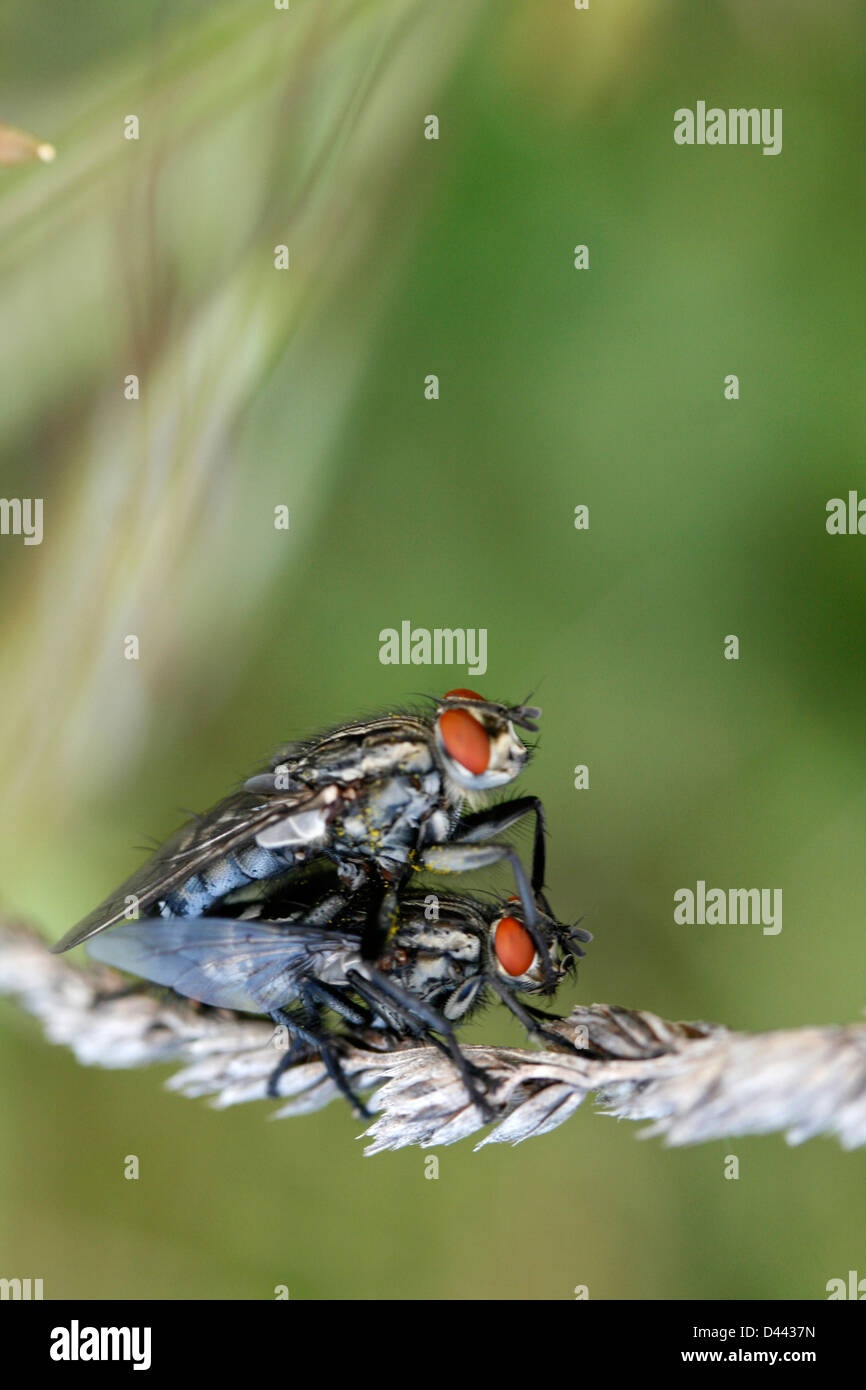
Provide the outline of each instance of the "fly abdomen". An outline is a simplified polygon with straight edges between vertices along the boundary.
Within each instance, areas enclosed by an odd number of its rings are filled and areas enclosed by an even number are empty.
[[[198,875],[193,875],[179,888],[164,898],[160,915],[184,917],[201,915],[229,893],[255,880],[265,879],[285,871],[294,862],[291,853],[265,849],[255,844],[218,858]]]
[[[247,881],[263,879],[282,872],[293,864],[294,857],[291,851],[266,849],[256,844],[252,844],[228,856]]]
[[[198,876],[194,875],[178,889],[159,902],[159,911],[161,916],[170,917],[194,917],[202,915],[213,901],[213,895]]]

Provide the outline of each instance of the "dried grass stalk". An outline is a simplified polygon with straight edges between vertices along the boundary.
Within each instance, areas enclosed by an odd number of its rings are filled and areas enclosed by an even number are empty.
[[[823,1134],[834,1135],[847,1150],[866,1144],[866,1024],[802,1028],[759,1034],[735,1033],[720,1025],[666,1022],[651,1013],[604,1005],[580,1006],[555,1027],[565,1038],[586,1048],[588,1054],[474,1046],[465,1052],[488,1073],[496,1121],[478,1144],[517,1143],[559,1127],[594,1092],[606,1113],[625,1119],[654,1121],[641,1135],[663,1135],[669,1144],[681,1145],[746,1134],[782,1131],[792,1144]],[[218,1108],[264,1098],[276,1058],[275,1031],[269,1023],[199,1006],[163,993],[127,990],[122,976],[104,968],[83,968],[49,953],[41,936],[26,925],[0,925],[0,990],[42,1021],[48,1039],[70,1047],[82,1064],[131,1068],[158,1061],[184,1064],[167,1085],[187,1097],[210,1095]],[[414,1145],[443,1146],[475,1134],[486,1125],[447,1059],[434,1048],[410,1043],[391,1047],[381,1034],[369,1033],[363,1047],[345,1046],[344,1069],[358,1092],[374,1092],[369,1106],[380,1113],[366,1132],[368,1154]],[[282,1074],[275,1118],[305,1114],[325,1106],[339,1094],[319,1060],[296,1063]]]

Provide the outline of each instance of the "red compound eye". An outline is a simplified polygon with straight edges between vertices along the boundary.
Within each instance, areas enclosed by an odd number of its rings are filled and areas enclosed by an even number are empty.
[[[470,699],[483,701],[484,697],[472,690],[460,688],[447,692],[444,698],[447,699],[453,698],[458,699]]]
[[[456,709],[447,709],[439,716],[438,725],[443,744],[450,757],[475,776],[486,771],[490,758],[490,747],[487,734],[476,718],[466,710]]]
[[[506,916],[501,919],[496,928],[494,944],[495,953],[500,964],[507,974],[516,977],[524,974],[531,966],[535,957],[535,948],[529,933],[523,925],[513,917]]]

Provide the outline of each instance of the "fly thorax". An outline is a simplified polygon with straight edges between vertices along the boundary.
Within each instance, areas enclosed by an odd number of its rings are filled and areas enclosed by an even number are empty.
[[[418,841],[420,828],[425,825],[430,814],[431,804],[441,793],[441,785],[437,772],[421,778],[413,776],[395,776],[375,782],[343,815],[341,823],[342,838],[361,853],[379,858],[386,851],[392,856],[405,862],[408,852]]]
[[[480,957],[480,944],[478,938],[469,933],[439,924],[432,924],[428,927],[420,927],[413,934],[413,944],[419,951],[433,953],[451,958],[456,961],[471,963],[477,963]]]
[[[426,1000],[436,1000],[444,993],[451,994],[463,981],[467,974],[474,974],[478,965],[480,946],[478,939],[467,933],[432,925],[428,927],[419,925],[400,934],[398,941],[404,942],[409,958],[400,975],[404,983],[413,993]]]
[[[364,866],[349,859],[337,859],[336,867],[338,876],[342,884],[352,893],[358,892],[367,881],[367,870]]]
[[[439,952],[420,951],[403,973],[403,978],[410,991],[424,999],[436,994],[445,986],[449,987],[462,977],[457,963],[450,957]]]
[[[364,748],[358,760],[361,776],[367,779],[387,779],[391,777],[423,777],[436,767],[431,747],[425,742],[408,739],[406,740],[380,743],[368,748]]]

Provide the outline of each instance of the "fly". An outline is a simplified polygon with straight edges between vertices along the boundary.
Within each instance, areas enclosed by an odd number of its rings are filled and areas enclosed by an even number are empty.
[[[215,916],[192,919],[154,919],[125,924],[89,943],[92,957],[207,1005],[269,1016],[287,1029],[291,1046],[272,1073],[268,1093],[275,1096],[280,1073],[301,1057],[318,1052],[337,1087],[364,1114],[342,1070],[337,1039],[325,1021],[329,1011],[354,1028],[377,1028],[396,1038],[417,1037],[438,1046],[452,1058],[472,1101],[490,1114],[479,1073],[464,1057],[453,1031],[493,995],[506,1005],[534,1039],[562,1048],[568,1044],[544,1024],[551,1017],[516,997],[547,991],[547,974],[533,938],[528,932],[519,899],[489,903],[459,893],[438,897],[436,920],[430,920],[429,896],[408,893],[399,899],[396,929],[378,963],[365,961],[361,947],[367,914],[359,896],[346,891],[338,883],[312,901],[266,908],[287,915],[262,918],[263,904],[246,907],[243,918]],[[574,967],[591,935],[580,928],[562,925],[541,909],[537,919],[558,984]]]
[[[545,876],[544,811],[538,797],[524,796],[463,814],[465,802],[475,806],[519,776],[530,754],[514,726],[536,732],[539,709],[488,702],[474,691],[459,689],[435,701],[431,713],[389,713],[336,728],[308,742],[287,747],[271,761],[268,770],[174,833],[131,877],[63,937],[53,949],[60,953],[135,915],[195,920],[234,894],[258,884],[269,894],[274,882],[301,866],[330,859],[345,886],[355,893],[372,886],[361,956],[368,963],[380,956],[394,925],[398,899],[414,871],[456,872],[483,868],[508,859],[512,866],[527,928],[541,957],[549,992],[556,979],[546,940],[535,919]],[[535,817],[532,869],[528,880],[515,848],[497,838],[528,813]]]

